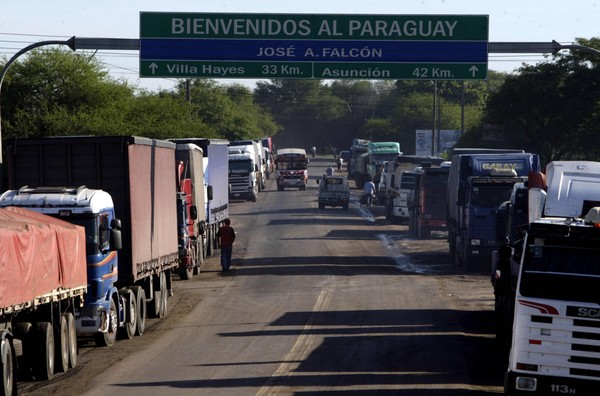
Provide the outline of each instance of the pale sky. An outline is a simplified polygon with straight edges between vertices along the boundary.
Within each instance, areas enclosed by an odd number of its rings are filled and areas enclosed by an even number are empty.
[[[9,58],[22,48],[35,42],[50,40],[66,40],[71,37],[130,38],[139,39],[139,15],[140,11],[177,12],[273,13],[328,14],[390,14],[394,15],[429,14],[489,15],[489,42],[549,42],[555,40],[562,44],[569,44],[580,38],[600,37],[600,0],[573,1],[557,0],[417,0],[413,1],[391,0],[386,1],[374,0],[255,0],[212,0],[104,0],[100,1],[80,0],[0,0],[0,55]],[[115,78],[124,78],[137,87],[151,90],[170,89],[176,85],[176,79],[139,78],[139,53],[135,51],[99,51],[95,54]],[[489,56],[489,70],[511,72],[525,62],[534,64],[543,59],[541,54],[491,54]],[[250,86],[254,81],[222,79],[221,83],[243,82]]]

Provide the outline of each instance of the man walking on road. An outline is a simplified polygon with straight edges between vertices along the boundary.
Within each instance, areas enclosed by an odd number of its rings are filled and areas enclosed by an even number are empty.
[[[224,220],[224,225],[219,228],[216,236],[220,238],[221,254],[221,264],[223,272],[228,271],[231,265],[231,261],[233,242],[235,241],[236,235],[234,229],[230,225],[231,221],[228,218]]]

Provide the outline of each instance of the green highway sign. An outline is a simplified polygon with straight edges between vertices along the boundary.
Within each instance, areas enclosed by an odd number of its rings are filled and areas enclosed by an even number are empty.
[[[141,12],[140,17],[140,76],[145,77],[278,78],[353,79],[436,79],[443,80],[483,79],[487,78],[488,16],[481,15],[348,15],[171,13]]]
[[[427,65],[415,63],[374,64],[366,63],[348,63],[344,64],[336,63],[252,62],[214,62],[190,61],[182,62],[160,61],[141,61],[140,68],[146,70],[145,77],[160,77],[165,76],[185,78],[201,77],[206,78],[233,78],[237,79],[248,78],[268,79],[275,78],[318,79],[388,79],[461,80],[484,79],[487,74],[487,63],[465,64],[443,64]]]

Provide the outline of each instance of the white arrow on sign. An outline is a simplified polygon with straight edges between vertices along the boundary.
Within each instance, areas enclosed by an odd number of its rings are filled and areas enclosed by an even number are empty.
[[[156,70],[160,67],[155,63],[154,62],[150,64],[149,67],[151,70],[153,75],[154,74],[156,73]]]
[[[480,70],[474,65],[468,70],[472,73],[472,77],[475,77],[476,73]]]

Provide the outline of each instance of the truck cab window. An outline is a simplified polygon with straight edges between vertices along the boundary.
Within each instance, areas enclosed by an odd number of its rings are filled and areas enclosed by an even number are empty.
[[[99,244],[100,250],[103,251],[110,249],[110,235],[109,222],[108,213],[101,213],[98,218],[99,230],[99,239],[100,237]]]

